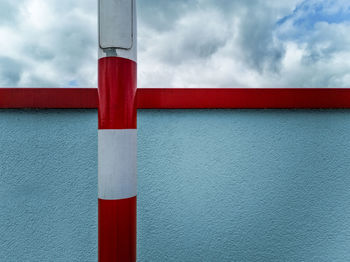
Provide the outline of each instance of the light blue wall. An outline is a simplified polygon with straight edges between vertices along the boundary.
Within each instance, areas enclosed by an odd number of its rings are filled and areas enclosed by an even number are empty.
[[[0,261],[18,262],[27,261],[39,262],[64,261],[96,261],[97,215],[97,195],[96,191],[97,175],[97,151],[96,133],[97,127],[95,111],[85,111],[75,110],[57,111],[49,110],[45,111],[1,110],[0,117]]]
[[[150,110],[139,112],[138,162],[139,178],[139,261],[350,261],[350,111],[342,110],[331,111],[245,110]],[[95,110],[0,110],[0,261],[96,261],[96,218],[97,146],[96,142],[97,116]]]

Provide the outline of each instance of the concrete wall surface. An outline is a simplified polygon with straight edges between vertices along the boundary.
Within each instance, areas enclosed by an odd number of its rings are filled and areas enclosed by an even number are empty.
[[[350,261],[350,110],[139,110],[138,153],[139,192],[138,199],[138,261]],[[0,261],[97,261],[97,110],[0,110]]]

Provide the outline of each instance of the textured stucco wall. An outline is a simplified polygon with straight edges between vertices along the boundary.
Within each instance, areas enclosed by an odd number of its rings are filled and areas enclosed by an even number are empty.
[[[97,146],[96,137],[97,124],[95,111],[68,110],[64,111],[44,110],[40,111],[30,110],[0,110],[0,257],[0,261],[18,262],[23,261],[96,261],[97,215],[97,192],[96,188],[97,178]]]
[[[139,112],[138,158],[139,182],[139,261],[350,261],[350,110],[306,111],[276,110],[148,110]],[[96,228],[97,116],[95,110],[0,110],[0,261],[96,261]]]

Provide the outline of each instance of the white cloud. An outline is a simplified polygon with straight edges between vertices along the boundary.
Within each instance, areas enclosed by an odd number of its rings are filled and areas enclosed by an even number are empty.
[[[1,50],[0,59],[0,85],[23,86],[34,86],[38,87],[51,86],[68,86],[70,81],[75,80],[82,86],[95,86],[96,82],[96,42],[95,38],[96,32],[96,23],[95,6],[92,11],[84,8],[85,1],[74,1],[34,0],[24,0],[19,2],[17,11],[13,17],[12,23],[0,23],[0,46]],[[9,60],[18,65],[16,74],[6,74]]]
[[[348,33],[350,28],[349,2],[344,0],[310,0],[276,1],[248,0],[244,1],[232,0],[138,0],[139,18],[139,87],[147,87],[267,87],[349,87],[350,73],[350,37]],[[16,5],[10,0],[0,2],[0,86],[58,86],[65,87],[75,84],[86,87],[96,87],[97,31],[96,0],[17,0]]]

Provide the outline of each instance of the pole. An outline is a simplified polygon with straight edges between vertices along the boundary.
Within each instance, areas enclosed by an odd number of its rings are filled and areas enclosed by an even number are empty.
[[[99,50],[98,73],[98,95],[99,99],[98,116],[98,250],[98,262],[136,262],[136,211],[137,177],[136,163],[137,147],[137,120],[136,97],[137,76],[136,29],[136,0],[99,0]]]

